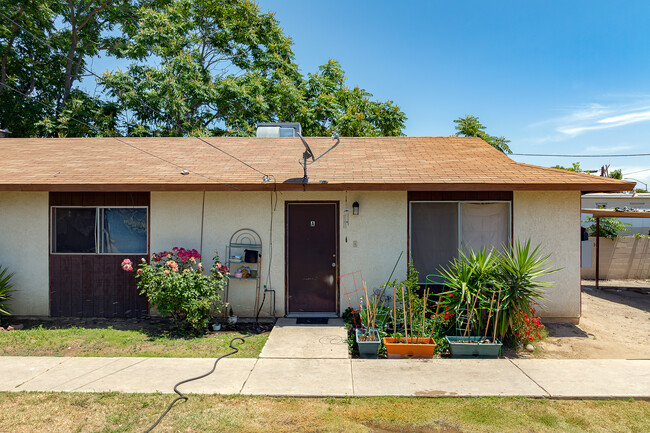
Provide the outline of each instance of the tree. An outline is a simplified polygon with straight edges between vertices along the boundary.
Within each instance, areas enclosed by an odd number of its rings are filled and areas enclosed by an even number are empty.
[[[615,170],[613,170],[609,175],[610,178],[619,179],[619,180],[623,179],[622,169],[617,169]]]
[[[10,128],[14,136],[179,135],[254,135],[256,122],[275,121],[300,121],[306,134],[328,135],[335,131],[345,135],[401,135],[406,117],[392,101],[380,102],[371,100],[372,95],[359,87],[350,88],[345,85],[345,74],[338,63],[330,61],[315,74],[302,75],[294,58],[291,39],[284,34],[272,13],[262,13],[252,0],[0,0],[0,11],[16,23],[0,17],[0,126]],[[88,94],[79,87],[79,82],[90,75],[88,68],[91,59],[99,55],[109,58],[128,59],[132,64],[124,71],[108,71],[99,78],[97,96]]]
[[[272,14],[263,14],[255,4],[249,1],[193,0],[178,0],[140,8],[138,26],[129,28],[130,43],[117,54],[135,61],[127,70],[105,73],[102,83],[110,93],[133,118],[127,122],[128,133],[134,135],[254,135],[256,122],[281,121],[299,121],[305,135],[328,135],[336,130],[343,135],[401,135],[406,115],[392,102],[370,101],[371,94],[357,87],[352,89],[345,86],[345,74],[338,63],[331,60],[305,79],[294,61],[291,39],[284,35]]]
[[[455,129],[459,132],[456,132],[455,136],[479,137],[500,151],[507,154],[512,153],[507,143],[511,141],[502,136],[499,137],[490,135],[485,132],[485,126],[480,123],[478,117],[471,115],[466,115],[465,117],[461,117],[453,121],[456,123]]]
[[[551,168],[559,169],[580,173],[585,173],[589,172],[581,169],[579,161],[574,163],[572,163],[572,167],[566,167],[559,165],[552,166]]]
[[[77,84],[87,75],[86,64],[90,58],[106,51],[108,45],[117,39],[109,34],[118,24],[129,16],[134,3],[129,0],[0,0],[0,8],[5,16],[0,21],[0,54],[2,58],[0,66],[0,120],[17,136],[78,136],[97,135],[97,130],[107,129],[106,134],[114,129],[115,104],[89,95],[78,88]]]

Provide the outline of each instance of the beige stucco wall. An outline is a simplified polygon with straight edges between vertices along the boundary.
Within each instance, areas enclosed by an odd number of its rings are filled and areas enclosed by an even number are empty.
[[[226,260],[226,246],[235,231],[242,228],[254,229],[261,237],[263,246],[261,280],[266,284],[270,253],[270,222],[273,214],[271,285],[276,291],[276,315],[281,316],[285,314],[285,201],[338,201],[340,212],[340,275],[361,270],[369,288],[375,288],[386,281],[400,253],[405,252],[393,278],[404,278],[406,272],[407,242],[407,192],[281,192],[277,194],[277,205],[271,210],[272,192],[229,192],[205,192],[205,211],[203,245],[204,262],[211,263],[212,251],[218,248],[222,260]],[[201,214],[203,199],[203,192],[153,192],[151,196],[151,251],[155,252],[178,246],[201,249]],[[254,283],[247,281],[231,281],[230,300],[235,314],[246,317],[254,316]],[[352,204],[355,200],[360,203],[360,216],[350,215],[346,224],[346,208],[352,214]],[[340,301],[341,312],[348,307],[348,301],[341,286]],[[268,316],[270,312],[266,304],[260,316]],[[344,279],[346,286],[351,286],[350,279]]]
[[[541,301],[541,316],[549,319],[578,321],[580,313],[580,195],[578,191],[555,192],[533,191],[515,191],[513,199],[513,228],[514,238],[524,241],[530,238],[533,245],[541,244],[545,252],[551,254],[552,266],[561,270],[544,278],[555,283],[552,287],[545,289],[545,300]]]
[[[12,281],[16,290],[12,297],[11,306],[14,315],[45,316],[49,315],[49,296],[48,283],[49,279],[48,256],[48,192],[0,192],[0,263],[11,272],[15,273]]]

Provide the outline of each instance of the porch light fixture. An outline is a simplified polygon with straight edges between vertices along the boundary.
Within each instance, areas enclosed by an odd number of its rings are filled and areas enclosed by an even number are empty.
[[[359,215],[359,203],[355,201],[353,204],[353,215]]]

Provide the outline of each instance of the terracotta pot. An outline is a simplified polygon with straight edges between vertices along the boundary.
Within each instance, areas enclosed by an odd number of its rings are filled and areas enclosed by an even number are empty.
[[[408,343],[401,339],[402,342],[395,342],[395,338],[388,337],[384,337],[383,340],[387,350],[387,355],[389,359],[411,358],[424,359],[432,358],[436,345],[436,344],[433,338],[409,338]]]

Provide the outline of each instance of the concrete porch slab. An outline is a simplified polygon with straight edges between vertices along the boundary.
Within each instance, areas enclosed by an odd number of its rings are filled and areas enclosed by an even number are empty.
[[[536,385],[515,366],[507,360],[495,359],[443,359],[421,360],[404,359],[362,360],[353,359],[352,370],[355,396],[415,396],[428,397],[451,396],[523,396],[538,397],[549,396],[540,387]]]
[[[259,359],[241,393],[251,395],[288,396],[314,397],[327,396],[353,396],[352,378],[349,359]]]
[[[150,392],[173,393],[173,386],[180,381],[206,373],[212,368],[215,359],[207,358],[140,358],[141,362],[80,386],[73,390],[79,392],[105,392],[114,391],[134,393],[139,392]],[[228,394],[239,393],[255,364],[256,360],[247,358],[237,359],[226,359],[220,360],[214,373],[205,378],[182,385],[178,388],[185,393]]]
[[[541,386],[554,398],[618,398],[625,397],[650,399],[650,360],[596,359],[578,360],[542,359],[513,359],[512,361],[533,380]]]
[[[261,353],[259,358],[323,359],[348,359],[348,349],[346,341],[347,336],[343,320],[339,318],[329,320],[328,325],[296,325],[296,318],[281,318],[276,323]]]

